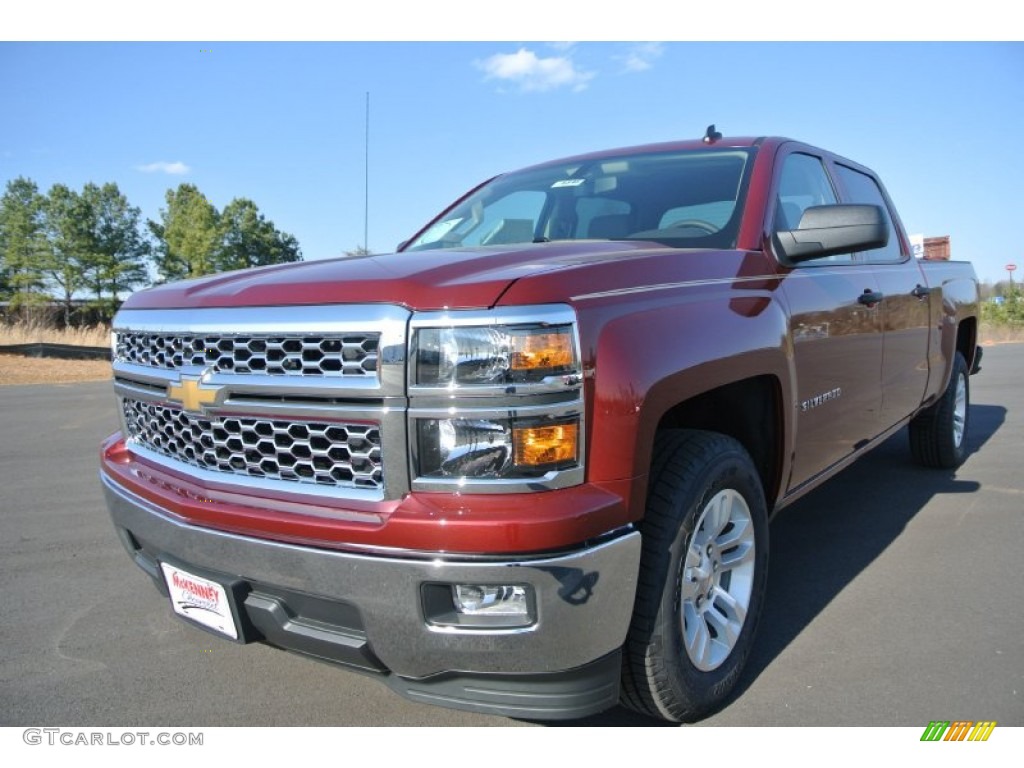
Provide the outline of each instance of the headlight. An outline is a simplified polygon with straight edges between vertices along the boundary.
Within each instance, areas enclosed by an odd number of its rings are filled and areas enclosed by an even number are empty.
[[[576,376],[580,372],[572,325],[555,326],[511,327],[506,326],[474,327],[422,328],[416,332],[416,357],[415,384],[419,386],[448,388],[538,383],[553,377]]]
[[[576,466],[579,460],[579,417],[566,419],[475,419],[463,418],[418,420],[419,473],[422,477],[444,478],[503,479],[538,477],[548,472]]]
[[[465,486],[482,493],[526,492],[565,487],[583,482],[585,446],[583,375],[576,312],[565,305],[536,305],[477,310],[451,310],[418,313],[411,318],[408,378],[412,482],[413,490],[444,491]]]

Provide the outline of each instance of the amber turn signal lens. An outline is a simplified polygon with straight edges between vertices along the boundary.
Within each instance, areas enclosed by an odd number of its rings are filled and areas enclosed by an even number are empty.
[[[514,462],[519,467],[539,467],[547,465],[555,465],[576,461],[578,454],[578,423],[569,423],[550,426],[517,427],[513,428]]]
[[[534,332],[515,337],[511,359],[511,370],[526,371],[540,369],[551,369],[572,368],[574,364],[574,355],[572,335],[565,331],[538,333]]]

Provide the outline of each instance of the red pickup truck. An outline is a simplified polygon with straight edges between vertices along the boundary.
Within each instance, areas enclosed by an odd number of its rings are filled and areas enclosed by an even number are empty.
[[[869,169],[825,151],[783,138],[721,138],[710,133],[705,139],[593,153],[501,175],[475,188],[391,254],[262,268],[171,284],[134,294],[115,318],[113,363],[121,429],[102,445],[101,476],[116,531],[131,556],[185,620],[236,642],[261,641],[367,672],[416,701],[525,718],[576,718],[621,704],[674,722],[699,718],[719,707],[736,683],[751,649],[765,594],[769,517],[908,424],[912,453],[927,466],[954,467],[965,459],[970,373],[977,370],[978,285],[969,263],[918,263],[885,188]]]

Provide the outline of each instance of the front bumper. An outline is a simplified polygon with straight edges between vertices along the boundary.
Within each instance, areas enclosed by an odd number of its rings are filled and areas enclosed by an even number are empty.
[[[100,473],[113,522],[129,554],[166,595],[159,564],[164,559],[228,585],[238,607],[243,641],[259,640],[383,676],[390,687],[411,698],[452,707],[523,717],[574,719],[613,706],[618,698],[619,650],[624,642],[632,612],[640,554],[640,535],[631,528],[592,546],[554,555],[473,559],[469,556],[404,557],[368,555],[273,541],[190,525]],[[533,625],[514,629],[446,627],[430,624],[424,614],[423,586],[437,583],[524,584],[531,586],[536,600]]]

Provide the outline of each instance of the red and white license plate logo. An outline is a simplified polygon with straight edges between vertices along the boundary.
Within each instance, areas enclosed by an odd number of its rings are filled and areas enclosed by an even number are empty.
[[[179,614],[237,640],[238,635],[225,589],[221,585],[164,563],[161,563],[174,611]]]

